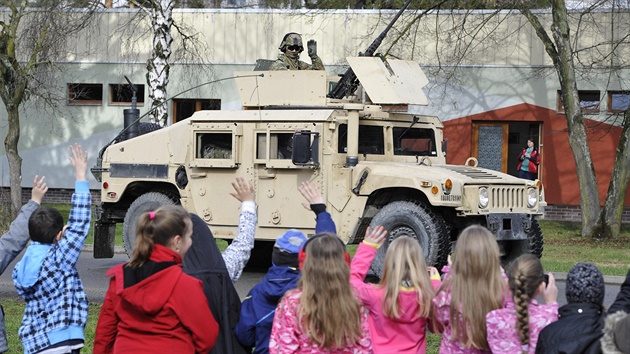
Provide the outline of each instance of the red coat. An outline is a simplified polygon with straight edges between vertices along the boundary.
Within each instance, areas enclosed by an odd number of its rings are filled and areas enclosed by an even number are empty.
[[[155,245],[149,262],[140,268],[124,268],[124,264],[113,267],[107,273],[111,278],[97,324],[93,353],[208,353],[214,345],[218,332],[218,325],[212,315],[202,288],[202,282],[182,272],[180,256],[165,246]],[[171,265],[163,262],[176,263]]]
[[[530,159],[529,157],[530,162],[528,166],[529,171],[528,172],[535,174],[539,173],[538,172],[539,158],[539,154],[538,152],[535,148],[530,155]],[[517,171],[520,171],[522,165],[525,158],[527,148],[524,148],[518,158],[520,162],[519,163],[517,167]]]

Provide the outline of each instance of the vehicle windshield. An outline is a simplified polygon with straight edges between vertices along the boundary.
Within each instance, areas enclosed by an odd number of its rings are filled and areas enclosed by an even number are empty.
[[[434,132],[432,129],[415,128],[397,127],[393,127],[394,147],[394,155],[401,155],[424,156],[437,156]]]

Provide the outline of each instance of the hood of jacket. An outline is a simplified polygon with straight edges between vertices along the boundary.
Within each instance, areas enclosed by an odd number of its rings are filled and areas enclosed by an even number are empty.
[[[269,270],[261,284],[259,290],[261,295],[263,295],[265,299],[271,303],[275,303],[277,304],[284,294],[289,290],[296,288],[301,273],[298,269],[285,266],[277,266],[273,265]]]
[[[137,311],[149,315],[154,315],[164,308],[175,288],[179,279],[183,273],[181,266],[181,257],[175,252],[164,246],[155,244],[150,260],[140,267],[129,267],[125,264],[112,268],[107,274],[116,278],[117,293],[127,302],[134,306]]]
[[[37,280],[46,255],[54,245],[52,244],[45,244],[33,241],[28,247],[23,257],[16,265],[14,269],[14,285],[25,293],[28,293],[30,288],[34,285]]]

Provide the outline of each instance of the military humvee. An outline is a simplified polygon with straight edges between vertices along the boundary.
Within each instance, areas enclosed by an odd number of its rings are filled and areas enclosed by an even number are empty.
[[[125,247],[128,254],[134,246],[136,218],[142,213],[165,204],[180,204],[206,221],[217,238],[231,239],[236,236],[239,203],[228,195],[231,180],[241,175],[255,184],[259,217],[256,232],[256,241],[272,241],[291,227],[313,232],[315,224],[311,213],[300,206],[302,200],[297,190],[302,181],[312,181],[318,186],[337,225],[339,236],[348,243],[360,243],[368,225],[384,225],[389,231],[389,241],[402,235],[414,237],[420,242],[428,264],[443,265],[460,230],[471,223],[485,225],[495,234],[507,261],[527,252],[542,256],[543,239],[536,217],[542,214],[546,205],[541,183],[478,167],[476,159],[470,158],[466,165],[446,165],[442,124],[437,117],[409,113],[410,106],[428,104],[421,88],[429,82],[416,62],[375,57],[354,57],[347,60],[361,86],[354,95],[339,99],[326,97],[339,77],[328,77],[324,71],[287,71],[239,72],[236,81],[244,109],[232,111],[198,111],[189,118],[167,127],[116,143],[103,150],[102,163],[93,170],[102,182],[101,202],[96,208],[94,257],[112,257],[115,224],[123,222]],[[372,269],[379,275],[386,247],[382,247]],[[270,249],[257,242],[253,257]]]

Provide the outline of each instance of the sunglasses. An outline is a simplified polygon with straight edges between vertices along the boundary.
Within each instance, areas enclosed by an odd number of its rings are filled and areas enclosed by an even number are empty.
[[[301,47],[299,46],[293,45],[295,46],[288,46],[287,49],[291,51],[299,51]]]

